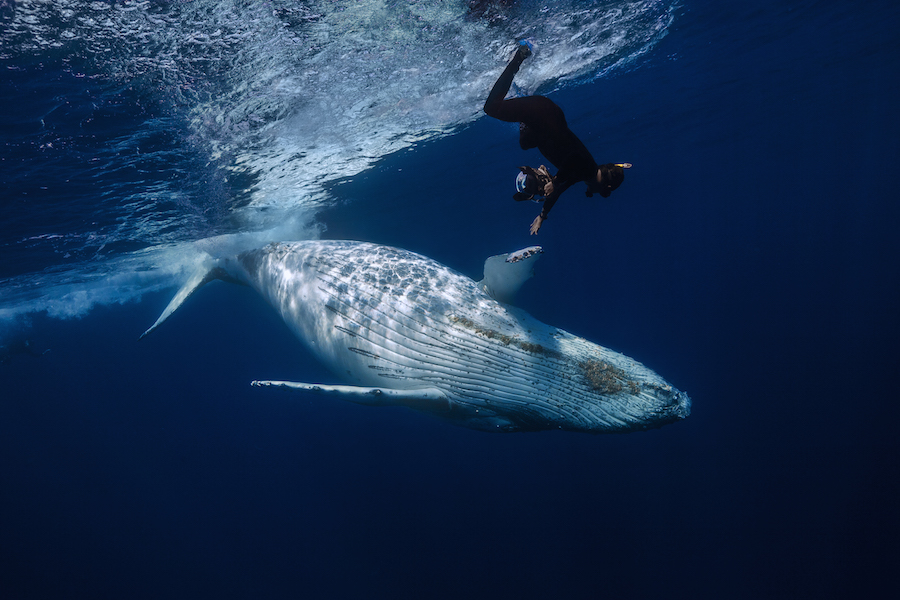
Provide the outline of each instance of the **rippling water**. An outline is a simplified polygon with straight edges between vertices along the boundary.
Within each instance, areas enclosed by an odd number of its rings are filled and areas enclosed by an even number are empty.
[[[540,51],[517,80],[520,93],[547,92],[627,69],[666,34],[678,3],[655,0],[624,2],[493,2],[284,1],[102,2],[32,0],[7,3],[0,43],[5,80],[2,103],[15,108],[3,116],[6,205],[2,238],[0,317],[45,310],[60,316],[82,314],[96,303],[119,302],[173,282],[173,276],[197,257],[189,242],[221,234],[257,232],[242,244],[253,245],[269,239],[304,239],[318,235],[317,211],[334,203],[328,186],[350,179],[386,155],[460,129],[480,117],[482,101],[521,37],[532,39]]]
[[[900,215],[895,174],[900,155],[900,5],[894,0],[852,3],[829,0],[530,1],[144,1],[0,0],[0,597],[18,598],[297,598],[832,598],[879,597],[892,587],[900,530],[894,486],[900,472],[895,375],[900,360]],[[421,253],[478,280],[485,257],[539,243],[545,251],[516,303],[536,318],[646,362],[694,400],[690,418],[659,430],[612,437],[565,433],[490,435],[455,427],[402,409],[377,409],[251,388],[254,378],[341,383],[292,337],[279,316],[248,288],[213,283],[191,298],[154,335],[138,341],[204,252],[225,253],[267,241],[311,238],[371,240]],[[517,165],[543,162],[538,152],[518,149],[516,126],[479,116],[484,97],[521,36],[533,38],[538,49],[517,75],[518,92],[550,94],[597,160],[633,162],[623,185],[607,200],[567,191],[536,239],[527,234],[539,206],[511,200]]]

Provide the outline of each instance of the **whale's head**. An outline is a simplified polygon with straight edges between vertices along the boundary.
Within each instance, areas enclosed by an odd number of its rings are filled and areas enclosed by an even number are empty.
[[[580,412],[589,415],[586,430],[601,432],[645,430],[658,427],[684,419],[690,415],[691,403],[689,396],[673,387],[643,365],[621,355],[603,356],[599,355],[576,362],[580,378],[573,387],[573,408],[581,405]]]
[[[660,378],[657,374],[636,361],[587,342],[593,349],[592,356],[586,358],[582,356],[576,358],[580,379],[576,388],[581,394],[583,402],[587,405],[594,405],[600,413],[606,414],[611,422],[620,421],[627,425],[638,424],[641,429],[658,427],[690,416],[690,398]]]
[[[490,388],[483,391],[477,410],[466,419],[468,426],[482,429],[512,431],[532,431],[554,429],[598,433],[623,433],[657,428],[687,418],[691,410],[691,399],[642,364],[624,355],[558,329],[546,327],[519,312],[518,318],[528,336],[516,337],[483,328],[475,329],[481,336],[490,340],[500,361],[484,360],[478,366],[480,373],[489,373]],[[478,397],[470,392],[467,398]]]

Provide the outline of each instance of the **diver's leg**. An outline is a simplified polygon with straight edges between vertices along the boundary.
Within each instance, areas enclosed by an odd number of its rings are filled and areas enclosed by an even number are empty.
[[[518,71],[522,63],[531,53],[530,48],[526,45],[520,44],[517,49],[515,54],[501,75],[495,83],[484,105],[484,112],[488,115],[506,121],[514,121],[518,119],[508,117],[501,108],[503,101],[511,86],[514,76]]]

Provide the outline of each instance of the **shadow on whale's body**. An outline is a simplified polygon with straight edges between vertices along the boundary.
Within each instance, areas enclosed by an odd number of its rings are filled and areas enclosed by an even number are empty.
[[[400,405],[438,416],[461,426],[490,431],[532,431],[554,429],[591,432],[628,432],[658,427],[688,417],[691,400],[648,368],[626,356],[540,322],[508,304],[520,286],[532,275],[532,266],[542,252],[539,246],[487,259],[484,279],[478,283],[424,256],[396,248],[352,241],[307,241],[272,244],[228,258],[211,259],[181,289],[146,335],[160,325],[185,299],[209,280],[222,279],[246,284],[258,290],[281,315],[287,325],[346,385],[332,385],[283,381],[254,381],[252,385],[328,395],[357,403],[377,406]]]

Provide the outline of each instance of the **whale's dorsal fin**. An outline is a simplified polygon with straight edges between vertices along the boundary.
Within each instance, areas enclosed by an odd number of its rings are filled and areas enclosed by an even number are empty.
[[[511,303],[519,289],[527,280],[533,276],[533,265],[543,252],[541,246],[533,246],[514,252],[490,257],[485,261],[484,272],[484,279],[477,284],[498,302]]]
[[[404,406],[424,411],[437,412],[447,412],[450,408],[450,401],[446,394],[437,388],[427,388],[411,390],[405,390],[388,388],[339,385],[330,385],[283,381],[254,381],[250,384],[257,387],[275,387],[295,391],[302,391],[332,396],[354,403],[372,406]]]

